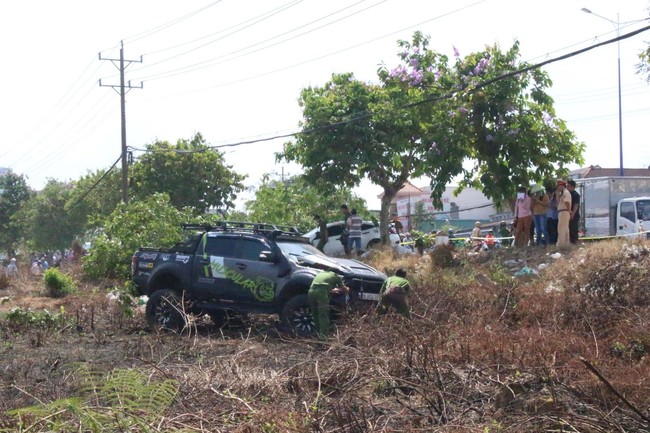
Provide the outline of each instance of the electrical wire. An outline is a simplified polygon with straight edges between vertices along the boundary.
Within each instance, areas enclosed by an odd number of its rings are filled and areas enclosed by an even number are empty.
[[[452,98],[462,91],[470,92],[474,92],[494,83],[544,66],[550,64],[565,60],[570,58],[593,50],[637,35],[646,31],[650,30],[650,25],[639,29],[594,45],[567,53],[561,56],[539,62],[514,71],[508,72],[483,82],[471,87],[466,87],[460,90],[438,96],[426,98],[415,102],[403,105],[400,109],[405,109]],[[292,137],[299,135],[304,135],[341,126],[371,117],[371,113],[366,112],[354,115],[347,119],[329,124],[300,131],[258,139],[241,141],[222,145],[210,146],[193,152],[204,151],[208,149],[216,149],[228,147],[235,147],[248,144],[263,142]],[[146,152],[152,150],[137,148],[132,149]]]
[[[295,39],[333,24],[356,15],[387,1],[383,0],[366,8],[354,12],[350,14],[299,34],[254,50],[251,49],[268,42],[289,34],[330,17],[368,0],[359,0],[358,2],[321,17],[313,21],[276,35],[270,38],[255,43],[209,59],[173,70],[150,75],[138,78],[140,80],[158,80],[215,66],[241,58]],[[251,50],[246,53],[241,51]]]
[[[124,39],[125,41],[134,42],[142,39],[152,35],[166,29],[210,8],[215,5],[222,2],[224,0],[217,0],[203,7],[171,21],[154,28]]]
[[[79,87],[73,93],[72,91],[79,83],[97,60],[93,59],[84,69],[82,73],[77,77],[63,95],[44,117],[16,144],[16,148],[21,148],[25,142],[29,140],[33,136],[35,132],[39,130],[47,123],[53,120],[57,114],[60,114],[62,110],[66,108],[83,87]],[[13,165],[26,158],[34,151],[38,148],[38,147],[52,131],[60,126],[59,121],[57,124],[47,132],[43,136],[36,144],[20,154],[17,159],[13,161]],[[84,94],[79,102],[83,101],[90,91]],[[99,65],[94,69],[92,74],[96,73],[101,65]],[[66,114],[69,115],[70,111]]]
[[[213,89],[227,86],[274,74],[317,61],[358,48],[415,28],[446,17],[465,10],[489,0],[480,0],[473,3],[415,24],[365,41],[354,45],[306,60],[276,69],[258,74],[198,89],[164,96],[145,99],[146,100],[155,100],[203,92]]]
[[[212,36],[236,29],[229,33],[223,36],[198,46],[191,49],[155,62],[144,65],[137,68],[132,72],[136,72],[163,63],[172,59],[177,58],[186,54],[192,53],[199,49],[238,33],[270,18],[300,3],[305,0],[295,0],[291,2],[238,24],[206,36],[174,46],[152,52],[144,55],[150,55],[154,53],[162,52],[205,39]],[[240,28],[237,28],[251,21],[253,22]]]
[[[74,207],[86,198],[99,184],[115,167],[122,158],[121,154],[117,159],[106,171],[97,181],[76,200],[70,205],[70,209]]]

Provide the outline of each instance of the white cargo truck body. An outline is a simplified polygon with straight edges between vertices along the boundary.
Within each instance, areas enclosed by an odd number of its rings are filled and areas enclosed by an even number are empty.
[[[600,177],[596,178],[576,179],[577,189],[581,196],[581,204],[580,208],[581,220],[580,226],[584,231],[586,237],[596,237],[622,235],[629,235],[650,229],[650,177]]]

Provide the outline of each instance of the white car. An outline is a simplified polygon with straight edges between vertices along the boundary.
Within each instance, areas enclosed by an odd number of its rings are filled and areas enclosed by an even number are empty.
[[[329,256],[341,256],[345,255],[344,247],[339,240],[344,228],[344,221],[338,221],[327,224],[328,240],[324,247],[324,253]],[[370,221],[363,221],[362,226],[361,249],[366,251],[375,246],[380,244],[380,233],[379,226]],[[319,228],[317,227],[303,235],[303,236],[309,239],[310,243],[316,246],[320,238]],[[396,246],[400,244],[400,237],[396,234],[390,234],[390,239],[391,245]]]

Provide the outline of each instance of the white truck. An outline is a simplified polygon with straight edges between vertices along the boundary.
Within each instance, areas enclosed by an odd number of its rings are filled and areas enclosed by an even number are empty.
[[[610,236],[645,237],[650,238],[650,195],[650,177],[629,177],[609,176],[596,178],[576,179],[577,189],[581,196],[580,213],[581,217],[580,226],[583,230],[585,238]]]

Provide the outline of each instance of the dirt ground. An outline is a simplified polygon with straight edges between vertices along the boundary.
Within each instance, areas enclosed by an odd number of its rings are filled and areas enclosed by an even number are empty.
[[[0,402],[0,431],[93,431],[89,419],[102,419],[102,431],[273,432],[514,432],[559,431],[571,432],[650,431],[650,249],[648,244],[585,245],[552,257],[555,251],[534,248],[522,253],[505,250],[474,254],[456,250],[448,263],[437,256],[394,257],[385,251],[370,261],[390,274],[399,266],[407,269],[414,288],[412,321],[391,314],[380,319],[369,310],[351,313],[337,324],[327,342],[296,337],[281,327],[275,316],[253,316],[228,328],[217,328],[204,318],[194,318],[184,334],[159,332],[146,327],[141,307],[127,308],[105,297],[110,283],[80,283],[79,293],[60,299],[45,298],[41,281],[27,276],[1,291]],[[16,307],[60,313],[63,319],[53,325],[12,321],[6,316]],[[88,373],[110,387],[88,389]],[[9,411],[32,406],[38,407],[18,414]],[[114,383],[128,383],[127,392]],[[79,269],[71,273],[79,280]]]

